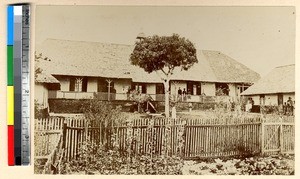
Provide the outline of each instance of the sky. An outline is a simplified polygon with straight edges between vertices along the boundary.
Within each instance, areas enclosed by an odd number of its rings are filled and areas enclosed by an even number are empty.
[[[37,6],[36,11],[36,22],[35,37],[37,46],[48,38],[85,41],[91,41],[134,45],[137,35],[142,32],[147,36],[158,35],[170,35],[176,33],[183,37],[188,38],[200,50],[212,50],[219,51],[227,55],[263,76],[270,72],[273,68],[284,65],[295,64],[295,11],[294,7],[203,7],[182,6],[180,7],[154,6],[52,6]]]

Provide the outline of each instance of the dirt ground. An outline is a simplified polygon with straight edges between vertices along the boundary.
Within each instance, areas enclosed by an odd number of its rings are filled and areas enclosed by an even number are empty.
[[[295,165],[294,156],[290,155],[286,155],[284,156],[272,156],[260,157],[258,156],[241,159],[235,159],[237,158],[229,159],[212,159],[209,161],[185,161],[182,170],[182,175],[294,175]]]

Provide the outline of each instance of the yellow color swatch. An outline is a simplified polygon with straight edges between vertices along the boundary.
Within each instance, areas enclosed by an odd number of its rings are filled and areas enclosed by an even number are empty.
[[[14,125],[14,87],[12,86],[7,86],[7,125]]]

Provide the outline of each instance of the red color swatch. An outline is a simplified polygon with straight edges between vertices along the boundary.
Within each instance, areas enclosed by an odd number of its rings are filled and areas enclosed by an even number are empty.
[[[9,166],[13,166],[14,164],[14,126],[12,125],[8,125],[8,164]]]

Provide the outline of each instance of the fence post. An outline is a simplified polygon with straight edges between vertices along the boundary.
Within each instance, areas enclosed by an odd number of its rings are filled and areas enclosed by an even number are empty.
[[[262,116],[261,118],[261,155],[265,154],[264,153],[264,149],[265,147],[264,144],[264,137],[265,139],[264,131],[265,125],[264,124],[264,120]]]
[[[279,139],[280,149],[280,153],[284,152],[283,151],[283,119],[284,118],[280,117],[280,122],[279,135]]]
[[[66,134],[67,126],[67,122],[68,121],[64,120],[63,129],[63,139],[62,148],[65,148],[66,140]]]
[[[182,120],[183,121],[180,121],[181,126],[180,127],[181,133],[182,131],[180,138],[181,136],[181,140],[180,141],[182,142],[180,146],[179,144],[180,148],[180,154],[181,158],[184,158],[185,157],[184,153],[185,155],[185,142],[186,138],[185,134],[186,130],[185,132],[186,128],[186,120]],[[178,119],[181,120],[180,118]]]

